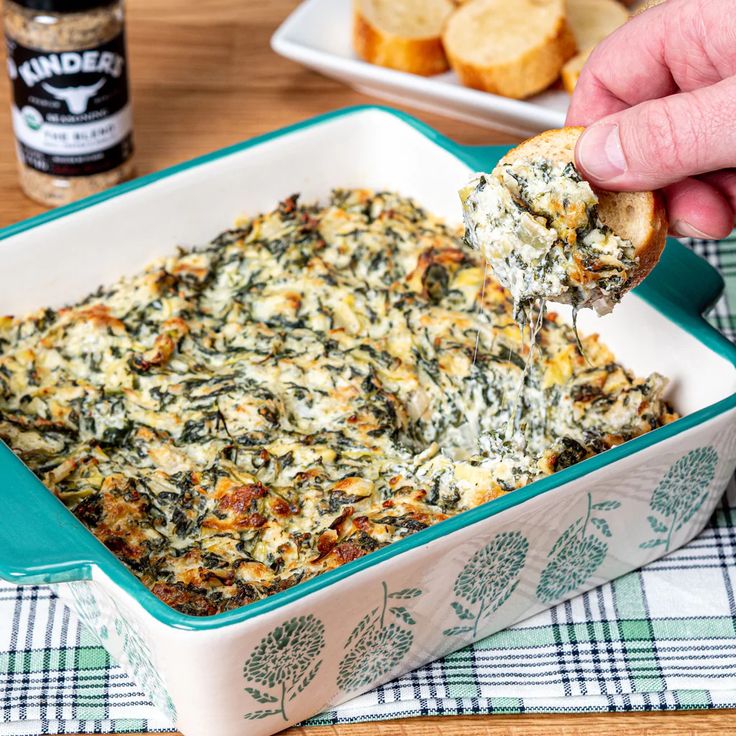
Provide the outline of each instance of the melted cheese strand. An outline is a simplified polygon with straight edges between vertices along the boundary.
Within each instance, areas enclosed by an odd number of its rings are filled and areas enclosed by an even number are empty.
[[[478,314],[482,313],[485,296],[486,283],[488,275],[488,265],[484,256],[481,261],[482,265],[482,283],[479,302],[478,300]],[[478,349],[480,340],[481,329],[479,325],[476,335],[476,339],[474,348],[472,366],[475,367],[477,359]]]

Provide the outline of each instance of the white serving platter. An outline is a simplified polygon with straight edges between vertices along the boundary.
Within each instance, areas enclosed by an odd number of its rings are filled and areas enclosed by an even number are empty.
[[[453,71],[427,78],[382,67],[360,60],[353,51],[351,0],[304,0],[275,32],[270,44],[276,53],[343,82],[364,93],[396,103],[408,105],[472,123],[516,134],[525,135],[563,126],[569,103],[569,95],[562,90],[551,89],[527,100],[515,100],[462,86]]]

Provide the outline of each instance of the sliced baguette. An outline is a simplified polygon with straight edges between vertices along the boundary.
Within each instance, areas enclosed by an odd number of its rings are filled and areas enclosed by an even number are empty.
[[[668,221],[661,195],[657,192],[608,192],[593,188],[599,199],[599,216],[602,223],[611,229],[614,234],[629,241],[634,245],[639,262],[629,284],[631,289],[648,276],[660,258],[666,239],[668,228]],[[500,163],[512,162],[518,159],[543,159],[565,163],[574,162],[575,147],[584,127],[568,127],[547,131],[525,141],[507,154]]]
[[[575,41],[566,19],[565,0],[470,0],[459,7],[448,21],[443,36],[444,46],[451,65],[464,85],[513,98],[522,99],[538,93],[551,85],[559,76],[562,66],[576,51]]]
[[[635,8],[632,15],[636,16],[644,12],[649,9],[657,6],[662,4],[667,0],[643,0],[643,2],[639,3]]]
[[[583,68],[589,57],[593,49],[592,47],[577,54],[564,65],[561,73],[561,77],[564,88],[569,94],[573,94],[575,88]]]
[[[441,38],[442,31],[448,18],[456,7],[451,0],[354,0],[353,11],[353,42],[356,53],[365,60],[374,64],[424,76],[434,75],[447,71],[449,67]]]
[[[616,0],[567,0],[568,6],[568,21],[579,49],[583,50],[596,45],[627,21],[629,17],[629,11]]]

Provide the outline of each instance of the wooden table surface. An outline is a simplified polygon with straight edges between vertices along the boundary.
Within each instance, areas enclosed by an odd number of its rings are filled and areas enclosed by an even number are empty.
[[[128,0],[128,38],[135,112],[138,173],[146,173],[250,137],[338,107],[375,101],[277,56],[269,49],[269,36],[296,4],[298,0]],[[640,714],[547,716],[543,715],[410,719],[373,724],[288,730],[289,736],[394,736],[486,736],[574,736],[587,734],[641,736],[652,734],[700,734],[711,736],[736,733],[736,710],[707,713]],[[0,227],[41,212],[42,208],[25,198],[18,187],[9,113],[0,113]],[[464,143],[501,143],[514,141],[509,135],[409,109],[444,133]],[[8,109],[9,84],[0,82],[0,111]]]

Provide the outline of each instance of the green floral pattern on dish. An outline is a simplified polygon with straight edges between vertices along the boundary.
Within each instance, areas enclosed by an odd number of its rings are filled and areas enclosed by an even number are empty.
[[[574,521],[558,539],[548,554],[552,558],[543,571],[536,592],[537,596],[542,602],[552,604],[567,594],[575,591],[582,587],[602,564],[608,551],[608,543],[603,539],[612,537],[610,526],[602,514],[620,508],[620,501],[604,501],[593,504],[591,494],[587,493],[587,514]]]
[[[517,586],[520,573],[524,566],[528,550],[528,541],[520,532],[501,532],[472,556],[455,581],[454,594],[463,601],[453,601],[451,605],[457,617],[464,623],[447,629],[442,633],[448,636],[470,633],[476,638],[479,624],[506,602]]]
[[[415,620],[406,606],[396,604],[397,601],[415,599],[423,593],[419,588],[408,588],[389,594],[386,582],[382,582],[383,598],[382,605],[371,610],[352,631],[345,644],[346,654],[340,662],[337,681],[338,687],[345,691],[351,691],[370,686],[376,683],[402,661],[411,648],[413,641],[413,634],[410,627],[415,625]]]
[[[719,456],[715,449],[710,446],[692,450],[673,464],[655,489],[650,502],[650,508],[660,516],[651,515],[647,517],[649,524],[656,536],[642,543],[640,548],[653,548],[662,545],[669,552],[673,533],[679,531],[694,515],[701,507],[707,498],[710,486],[714,478]]]
[[[250,720],[256,720],[279,714],[287,721],[287,704],[294,700],[312,681],[321,667],[322,660],[318,658],[325,644],[324,636],[325,630],[323,623],[314,614],[290,618],[265,636],[244,663],[244,676],[246,680],[269,690],[248,686],[244,689],[257,703],[271,706],[247,712],[244,718]]]

